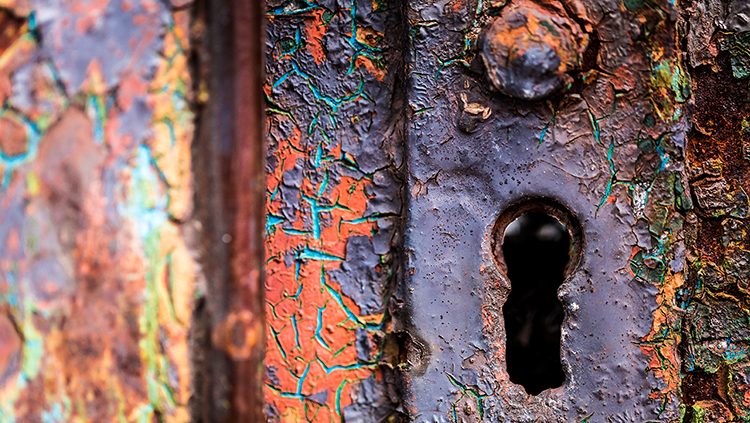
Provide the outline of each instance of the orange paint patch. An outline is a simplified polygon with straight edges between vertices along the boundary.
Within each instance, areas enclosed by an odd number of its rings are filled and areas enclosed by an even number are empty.
[[[0,383],[4,384],[20,369],[22,350],[22,340],[15,326],[8,316],[7,311],[3,309],[0,315]]]
[[[6,116],[0,118],[0,152],[7,157],[13,157],[23,155],[27,150],[28,145],[27,144],[28,138],[25,130],[21,123],[10,117]]]
[[[77,19],[75,25],[75,29],[79,34],[83,35],[89,32],[94,26],[94,22],[93,18],[88,16],[84,16]]]
[[[680,359],[677,347],[681,340],[680,332],[675,328],[679,328],[681,318],[680,311],[676,303],[676,294],[678,290],[684,283],[682,273],[676,273],[668,272],[656,296],[657,308],[653,314],[654,319],[650,333],[641,339],[640,350],[649,357],[649,366],[647,370],[663,381],[666,386],[662,389],[651,393],[650,398],[666,401],[679,401],[677,394],[681,383],[680,372]]]
[[[341,294],[341,287],[330,278],[329,272],[339,268],[343,261],[331,259],[300,258],[302,251],[312,250],[345,260],[347,242],[351,235],[371,235],[376,226],[374,222],[362,221],[369,199],[365,191],[371,180],[341,176],[337,185],[331,187],[319,197],[320,186],[305,178],[299,188],[299,193],[313,200],[300,200],[301,208],[291,219],[273,227],[266,237],[267,265],[266,293],[268,330],[266,342],[266,366],[277,369],[274,382],[266,384],[266,399],[279,410],[282,421],[306,418],[315,422],[341,421],[339,410],[351,403],[351,390],[358,381],[377,374],[375,364],[361,364],[357,358],[356,343],[356,330],[369,321],[378,322],[383,315],[361,317],[359,308],[352,300]],[[302,148],[301,143],[302,132],[296,128],[291,138],[282,141],[274,154],[277,163],[273,173],[267,175],[268,192],[276,192],[285,172],[295,168],[298,160],[305,160],[315,154],[314,149]],[[316,237],[310,223],[311,206],[307,201],[318,201],[319,205],[330,205],[329,209],[320,215],[326,218],[320,224],[320,236]],[[301,400],[309,405],[303,408],[299,397],[288,397],[281,394],[304,397],[327,391],[329,392],[324,408],[308,400]],[[277,196],[268,200],[267,207],[268,213],[283,217],[285,203]],[[329,157],[341,157],[341,151],[339,144],[329,153]],[[336,161],[326,161],[321,166],[341,166]],[[293,228],[297,233],[285,232]]]
[[[357,27],[357,41],[363,44],[367,45],[371,47],[376,47],[384,38],[383,34],[369,27]]]
[[[371,74],[375,76],[376,80],[383,81],[387,71],[385,67],[377,63],[373,62],[373,60],[367,57],[363,56],[358,56],[355,61],[355,65],[358,67],[363,65],[367,71]]]
[[[324,12],[322,8],[313,12],[312,22],[306,22],[304,29],[305,33],[306,49],[313,57],[317,65],[318,64],[322,64],[326,59],[323,47],[323,38],[326,33],[327,26],[323,21],[322,16]]]

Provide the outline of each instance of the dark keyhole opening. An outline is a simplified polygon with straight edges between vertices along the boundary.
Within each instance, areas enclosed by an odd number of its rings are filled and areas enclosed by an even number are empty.
[[[507,369],[512,382],[523,386],[528,394],[536,395],[546,389],[560,387],[564,382],[565,378],[560,359],[561,324],[563,319],[563,308],[557,296],[557,290],[564,280],[566,266],[570,260],[571,240],[568,230],[556,219],[542,212],[530,212],[519,217],[506,227],[502,248],[503,256],[511,286],[511,291],[503,309],[507,339],[506,348]]]

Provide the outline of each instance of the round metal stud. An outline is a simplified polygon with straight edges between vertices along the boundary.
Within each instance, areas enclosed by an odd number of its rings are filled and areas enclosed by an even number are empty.
[[[545,2],[543,6],[528,0],[516,2],[506,7],[500,16],[491,23],[484,34],[481,54],[490,81],[496,90],[509,96],[529,100],[539,100],[565,92],[574,81],[569,73],[579,67],[589,38],[569,16],[562,7],[552,2]]]

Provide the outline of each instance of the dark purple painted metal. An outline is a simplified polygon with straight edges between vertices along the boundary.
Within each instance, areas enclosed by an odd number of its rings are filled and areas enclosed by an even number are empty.
[[[679,306],[674,297],[683,280],[684,258],[674,252],[683,249],[681,210],[686,203],[681,179],[686,125],[680,107],[685,92],[660,87],[660,74],[668,73],[682,84],[674,50],[674,10],[664,1],[655,7],[592,1],[575,2],[576,21],[592,40],[589,63],[572,60],[581,70],[559,75],[571,89],[562,96],[555,85],[511,77],[500,88],[514,98],[488,90],[502,64],[476,60],[481,41],[471,37],[492,25],[494,16],[539,7],[540,2],[517,0],[500,8],[481,9],[468,0],[442,9],[417,0],[408,2],[407,102],[409,110],[407,160],[409,202],[405,233],[407,303],[411,313],[409,368],[406,378],[409,413],[420,421],[488,422],[674,421],[679,419]],[[580,222],[582,234],[569,229],[581,257],[557,292],[565,313],[561,338],[561,358],[567,382],[534,396],[509,380],[506,367],[503,307],[512,288],[497,253],[505,224],[502,215],[526,200],[541,207],[547,202],[559,204]],[[558,42],[555,18],[540,12],[535,19],[517,19],[514,25],[526,25],[529,33],[545,35],[548,47]],[[639,33],[629,30],[625,23],[658,17],[664,25],[649,34],[653,51],[632,49],[642,43]],[[486,32],[497,46],[504,43],[511,51],[532,42],[501,25]],[[549,48],[561,54],[573,53],[564,48]],[[655,96],[663,96],[663,103],[649,102]],[[549,101],[523,101],[544,98]]]

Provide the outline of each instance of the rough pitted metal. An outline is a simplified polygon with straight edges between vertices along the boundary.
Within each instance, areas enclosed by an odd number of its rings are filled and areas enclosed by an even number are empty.
[[[487,76],[497,90],[512,97],[528,100],[539,100],[567,91],[574,81],[570,74],[578,68],[587,45],[588,39],[576,22],[569,18],[561,4],[554,2],[539,4],[532,2],[516,2],[502,9],[499,17],[490,22],[483,35],[481,55],[487,70]]]
[[[687,172],[695,200],[695,209],[687,215],[686,236],[688,251],[686,292],[683,297],[686,310],[683,327],[684,349],[682,389],[686,421],[741,421],[750,418],[750,328],[748,321],[750,306],[750,240],[747,235],[750,228],[750,207],[748,203],[749,139],[748,77],[750,66],[747,1],[720,2],[696,1],[682,11],[682,27],[691,60],[695,102],[687,151]]]
[[[495,422],[679,421],[680,358],[677,349],[680,338],[680,306],[675,295],[684,282],[683,211],[691,206],[682,178],[685,137],[684,103],[689,96],[688,81],[677,53],[674,31],[677,15],[670,2],[568,1],[564,6],[592,40],[568,93],[548,101],[528,102],[489,92],[486,76],[477,59],[477,35],[491,18],[522,2],[493,7],[486,2],[453,1],[443,6],[408,0],[407,105],[408,124],[407,155],[409,196],[405,239],[407,302],[411,313],[409,369],[406,375],[408,411],[417,421]],[[562,330],[562,362],[567,379],[563,386],[531,397],[510,381],[506,370],[502,306],[512,286],[493,256],[493,233],[497,217],[511,205],[528,198],[548,198],[563,204],[581,222],[583,235],[574,241],[582,252],[581,261],[557,292],[566,312]]]

